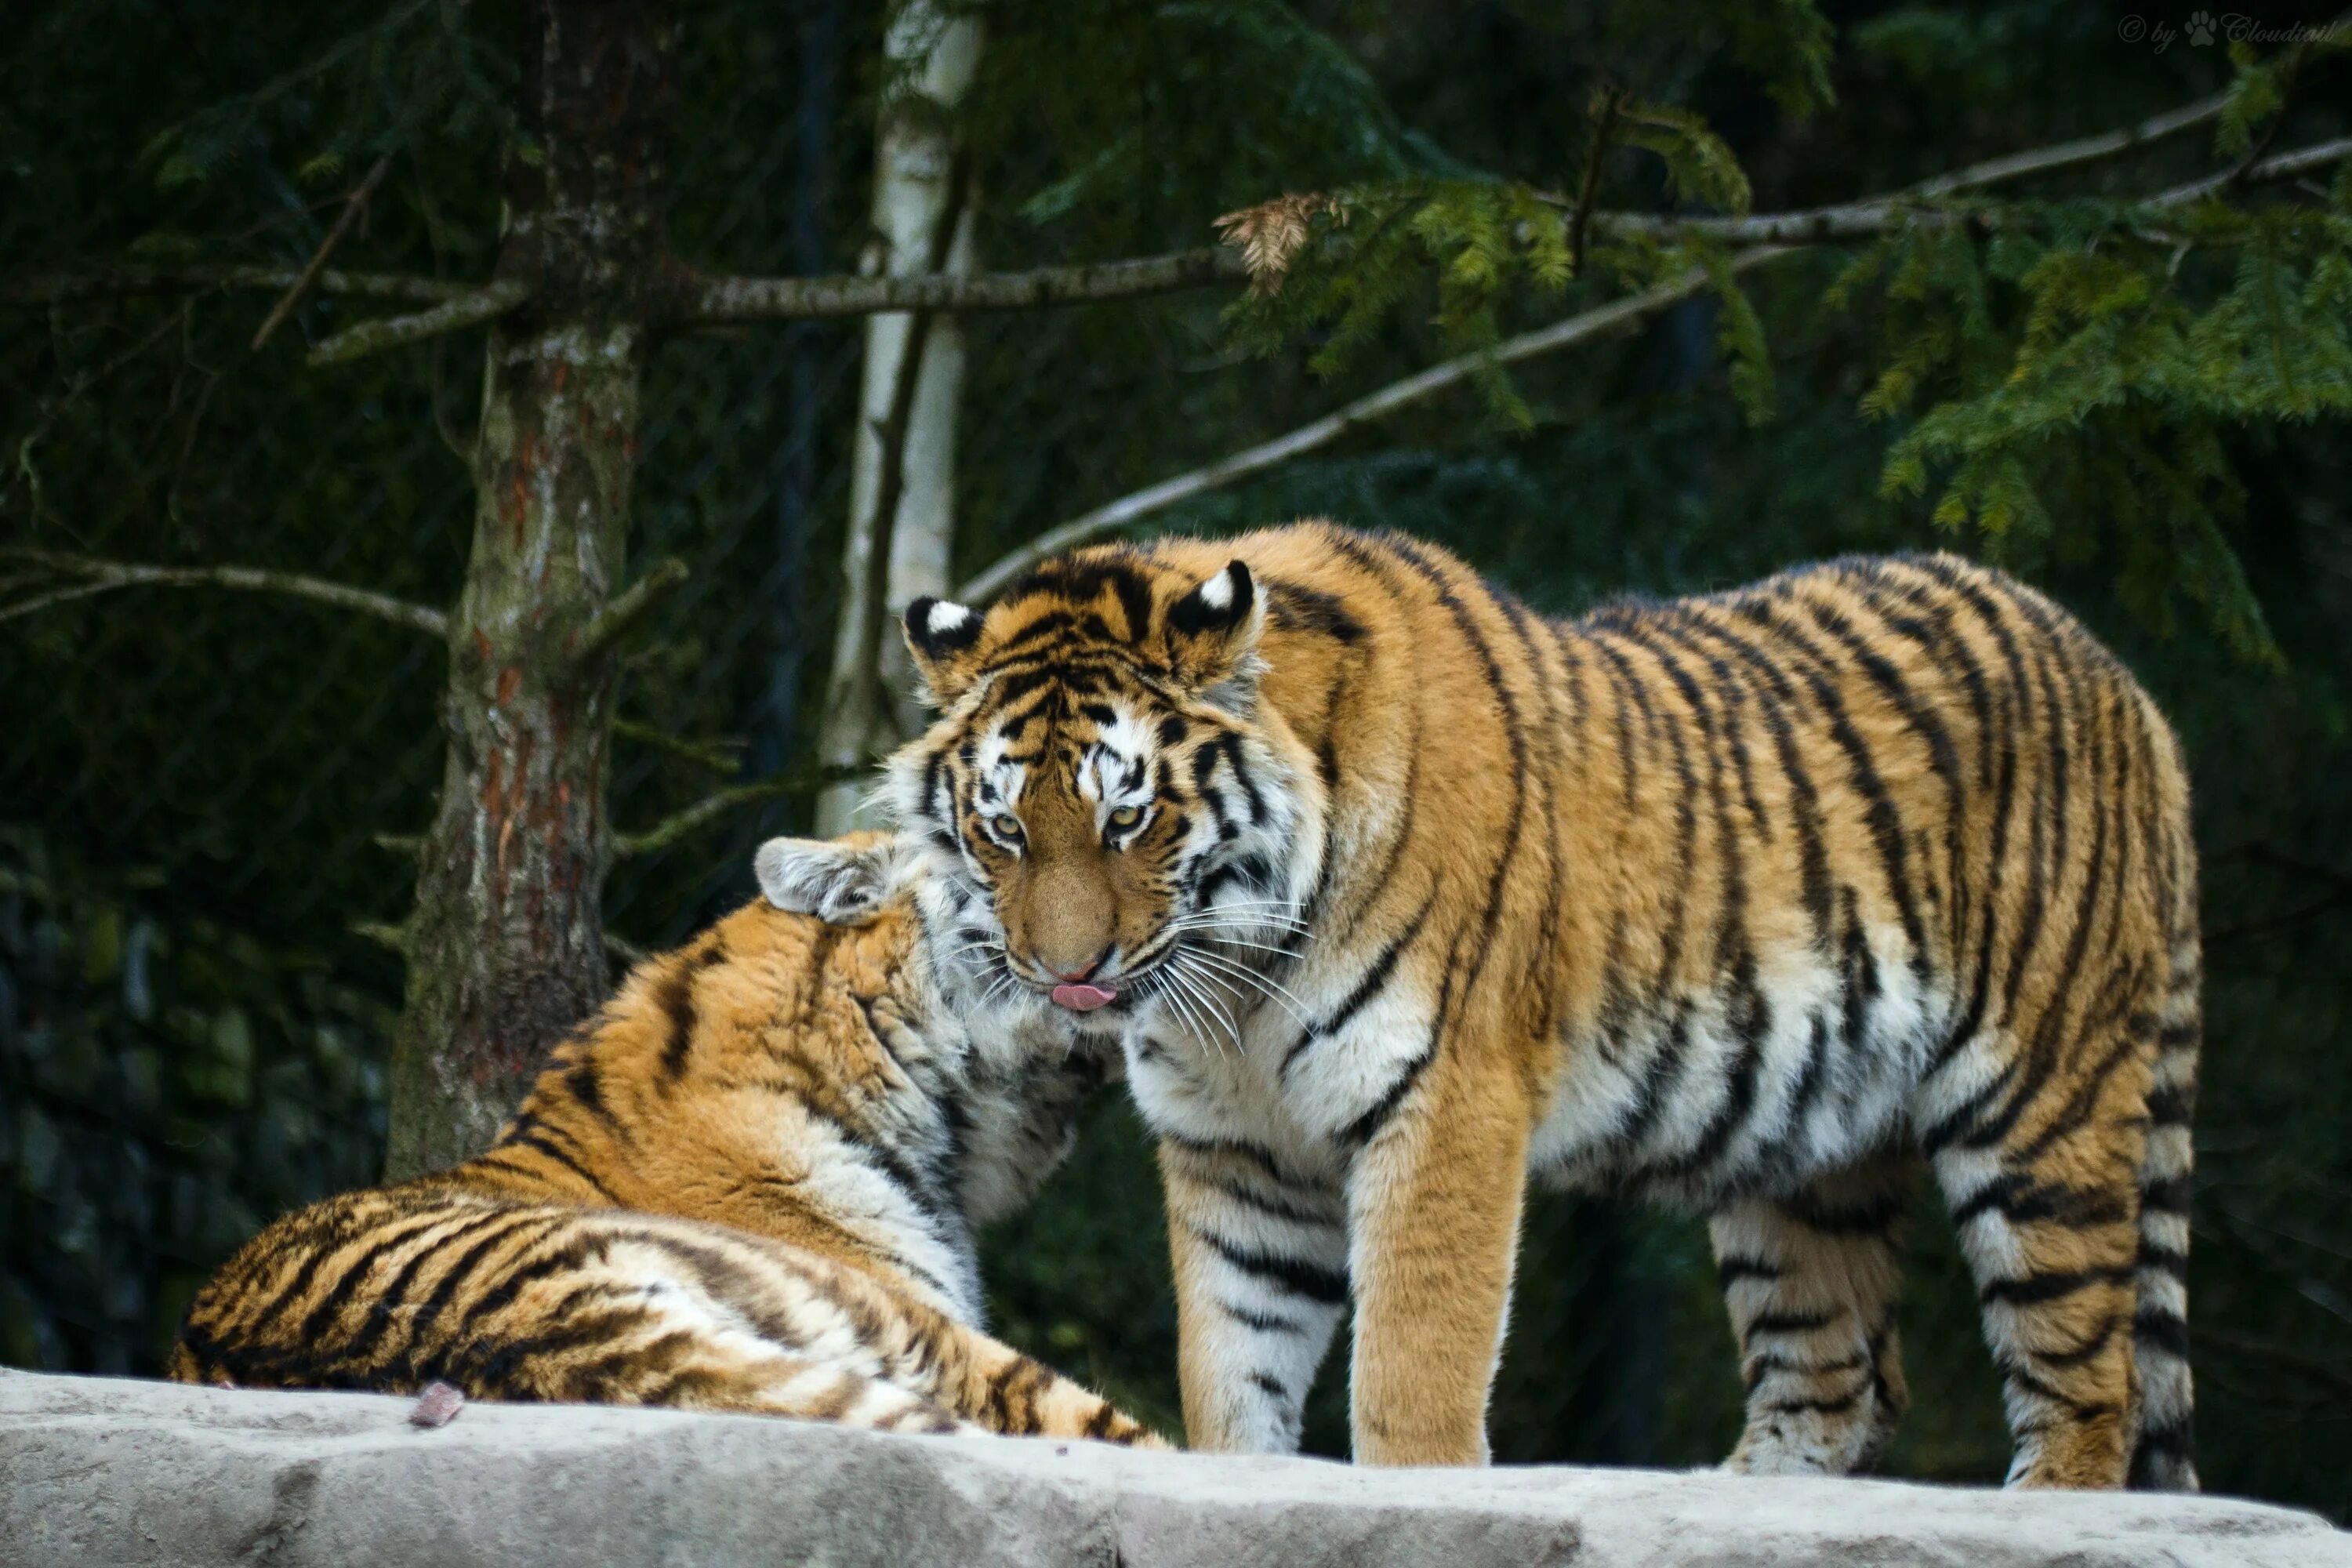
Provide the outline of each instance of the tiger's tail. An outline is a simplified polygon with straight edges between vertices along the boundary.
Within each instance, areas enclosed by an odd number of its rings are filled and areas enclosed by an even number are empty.
[[[2147,1109],[2148,1127],[2138,1174],[2140,1212],[2134,1335],[2139,1394],[2128,1485],[2140,1489],[2196,1490],[2199,1485],[2193,1454],[2193,1396],[2187,1315],[2187,1273],[2193,1148],[2191,1134],[2202,1037],[2201,973],[2195,850],[2188,834],[2185,789],[2169,819],[2168,966],[2156,1026],[2155,1056]]]

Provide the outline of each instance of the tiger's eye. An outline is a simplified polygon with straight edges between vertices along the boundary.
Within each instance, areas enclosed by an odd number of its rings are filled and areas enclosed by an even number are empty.
[[[1008,814],[997,814],[990,816],[987,821],[992,831],[1007,839],[1019,840],[1023,835],[1022,826],[1017,818]]]
[[[1132,827],[1139,821],[1142,814],[1139,806],[1126,805],[1113,810],[1109,815],[1108,820],[1114,827],[1124,829]]]

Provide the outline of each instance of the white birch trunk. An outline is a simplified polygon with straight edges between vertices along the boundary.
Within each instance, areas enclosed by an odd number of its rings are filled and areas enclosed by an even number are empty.
[[[844,584],[820,756],[828,766],[860,766],[898,740],[915,717],[902,700],[910,678],[896,622],[912,597],[947,594],[952,531],[956,427],[964,359],[962,324],[951,315],[929,324],[906,430],[903,477],[887,564],[874,562],[875,507],[884,458],[879,432],[890,406],[912,319],[904,313],[867,318]],[[981,45],[981,26],[972,17],[943,18],[930,0],[905,0],[886,36],[886,54],[895,72],[921,64],[903,88],[887,97],[878,123],[871,239],[860,270],[898,275],[921,274],[929,268],[940,225],[954,203],[955,147],[945,124],[972,79]],[[828,786],[819,796],[816,831],[828,837],[870,823],[859,805],[871,781],[856,779]],[[967,201],[947,253],[946,271],[968,274],[973,266],[972,214]],[[887,570],[884,626],[873,628],[865,614],[866,574],[879,565]],[[881,703],[862,702],[857,662],[877,647],[882,659]]]

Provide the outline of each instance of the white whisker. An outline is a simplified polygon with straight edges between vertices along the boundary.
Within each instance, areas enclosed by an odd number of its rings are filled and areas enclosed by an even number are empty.
[[[1186,951],[1181,951],[1171,957],[1171,965],[1192,988],[1206,1011],[1222,1025],[1231,1037],[1234,1050],[1238,1054],[1242,1049],[1241,1034],[1229,1008],[1219,1008],[1208,991],[1208,984],[1214,983],[1230,985],[1213,972],[1194,967],[1193,962],[1199,954]]]
[[[1277,983],[1236,961],[1203,949],[1195,948],[1188,953],[1189,957],[1207,963],[1234,978],[1251,984],[1283,1009],[1301,1027],[1310,1026],[1304,1011],[1305,1004]]]

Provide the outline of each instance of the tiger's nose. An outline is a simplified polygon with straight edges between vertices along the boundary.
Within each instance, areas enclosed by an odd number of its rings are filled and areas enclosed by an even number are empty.
[[[1099,969],[1110,952],[1108,944],[1093,957],[1074,970],[1066,971],[1041,959],[1041,963],[1056,980],[1066,984],[1075,984],[1086,981]]]

